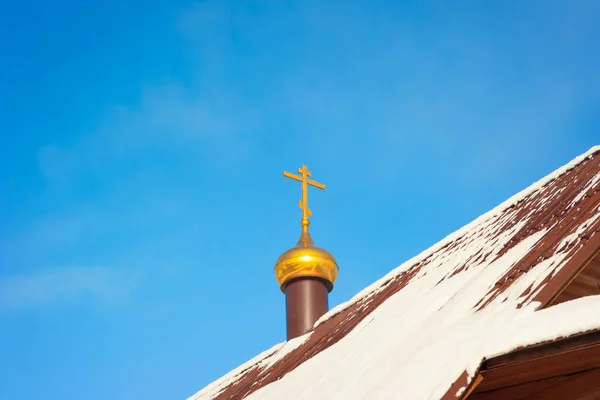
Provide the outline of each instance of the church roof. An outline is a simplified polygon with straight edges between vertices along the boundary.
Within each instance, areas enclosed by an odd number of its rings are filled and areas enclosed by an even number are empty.
[[[283,398],[306,399],[352,399],[375,398],[437,399],[462,397],[486,361],[516,350],[600,330],[600,296],[579,297],[564,288],[591,262],[600,267],[600,257],[593,259],[600,248],[600,146],[597,146],[403,264],[347,302],[331,310],[318,321],[311,332],[266,351],[208,386],[188,400],[228,399],[274,400]]]

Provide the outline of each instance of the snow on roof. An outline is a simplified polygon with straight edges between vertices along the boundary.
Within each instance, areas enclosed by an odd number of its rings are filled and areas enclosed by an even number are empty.
[[[438,399],[444,395],[465,370],[472,377],[482,360],[525,346],[600,328],[600,296],[591,296],[539,310],[549,303],[587,257],[600,248],[600,146],[597,146],[397,268],[347,302],[333,309],[321,318],[308,334],[273,348],[226,375],[193,396],[188,400],[229,399],[273,400],[292,397],[296,399],[349,399],[382,398]]]

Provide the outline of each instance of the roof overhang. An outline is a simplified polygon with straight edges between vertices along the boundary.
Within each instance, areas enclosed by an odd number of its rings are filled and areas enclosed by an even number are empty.
[[[519,349],[512,352],[485,360],[464,392],[461,398],[472,400],[490,400],[511,398],[516,399],[527,398],[534,393],[539,397],[545,389],[550,391],[539,398],[550,399],[563,399],[564,393],[568,393],[570,398],[574,399],[600,393],[600,330],[596,330],[566,338],[559,339]]]

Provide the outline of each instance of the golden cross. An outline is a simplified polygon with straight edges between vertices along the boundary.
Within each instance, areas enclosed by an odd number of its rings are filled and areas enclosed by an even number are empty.
[[[312,216],[312,212],[308,207],[308,187],[309,185],[320,189],[325,190],[325,185],[312,180],[308,179],[312,174],[304,164],[298,171],[302,176],[295,175],[291,173],[284,171],[283,174],[284,176],[298,181],[302,183],[302,199],[297,203],[302,210],[302,224],[308,225],[308,217]]]

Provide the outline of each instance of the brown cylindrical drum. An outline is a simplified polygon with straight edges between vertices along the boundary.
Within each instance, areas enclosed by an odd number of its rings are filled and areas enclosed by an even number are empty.
[[[293,280],[285,285],[287,324],[287,339],[289,340],[302,335],[309,331],[317,320],[328,311],[328,288],[326,283],[323,279],[306,277]]]

